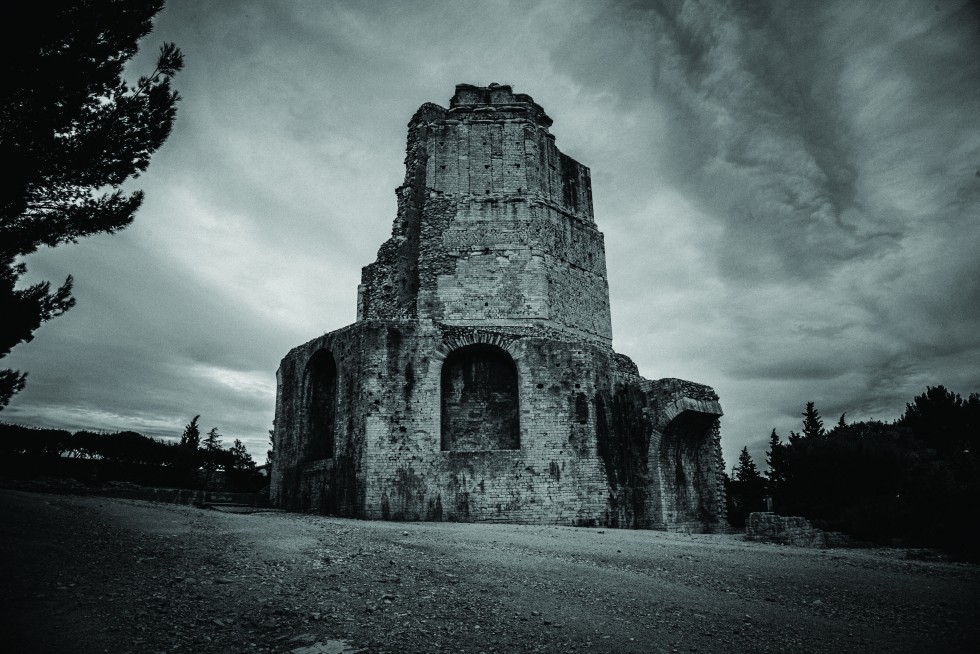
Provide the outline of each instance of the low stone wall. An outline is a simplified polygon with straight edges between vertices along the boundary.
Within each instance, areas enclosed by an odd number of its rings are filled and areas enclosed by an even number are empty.
[[[795,516],[782,516],[769,512],[756,512],[749,515],[746,525],[746,540],[784,544],[789,546],[822,548],[847,546],[852,544],[851,539],[845,535],[837,532],[825,532],[815,528],[806,518]]]
[[[110,482],[97,486],[90,486],[71,479],[46,479],[22,480],[0,479],[0,488],[29,491],[77,495],[89,495],[190,505],[233,504],[260,508],[269,506],[268,495],[263,493],[235,493],[220,491],[205,491],[186,489],[146,487],[124,482]]]
[[[139,487],[137,488],[111,488],[91,489],[88,494],[104,496],[179,504],[207,505],[216,504],[232,504],[249,506],[258,508],[269,506],[267,495],[256,493],[235,493],[219,491],[200,491],[185,489],[175,489]]]

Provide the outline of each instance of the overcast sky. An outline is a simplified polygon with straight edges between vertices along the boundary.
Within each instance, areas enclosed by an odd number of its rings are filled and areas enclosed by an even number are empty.
[[[150,71],[159,45],[172,40],[184,51],[186,66],[174,82],[183,97],[173,134],[132,188],[144,188],[147,198],[133,225],[124,231],[29,256],[29,280],[75,278],[76,308],[39,328],[34,341],[17,347],[3,364],[29,371],[28,386],[0,415],[0,420],[73,429],[137,430],[157,437],[176,437],[194,414],[263,460],[274,412],[276,368],[289,348],[354,321],[360,272],[390,233],[403,166],[407,121],[424,101],[447,106],[457,83],[503,83],[532,96],[552,116],[559,149],[591,168],[596,221],[606,241],[615,349],[633,358],[646,378],[679,377],[712,385],[721,396],[723,447],[729,467],[746,444],[760,465],[770,430],[798,430],[805,401],[814,401],[829,426],[846,410],[849,420],[897,418],[914,396],[939,383],[964,395],[980,390],[980,19],[970,1],[644,2],[575,0],[447,2],[298,2],[169,0],[131,68],[133,77]]]

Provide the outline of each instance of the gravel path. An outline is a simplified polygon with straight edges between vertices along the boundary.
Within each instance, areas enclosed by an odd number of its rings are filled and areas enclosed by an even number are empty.
[[[682,535],[657,532],[504,525],[369,522],[274,512],[241,514],[138,501],[0,490],[0,598],[5,622],[0,647],[3,652],[286,652],[298,654],[376,652],[968,652],[980,651],[980,568],[974,565],[914,559],[897,550],[809,550],[745,542],[737,535]]]

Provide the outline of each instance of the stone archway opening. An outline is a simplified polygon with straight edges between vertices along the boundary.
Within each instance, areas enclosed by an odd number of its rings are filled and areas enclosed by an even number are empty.
[[[520,450],[520,433],[517,366],[510,354],[498,346],[486,344],[472,344],[455,350],[448,355],[443,363],[441,379],[441,450],[449,451]]]
[[[306,461],[312,461],[334,457],[337,395],[337,367],[335,357],[327,350],[319,350],[309,360],[306,368],[305,383],[306,393],[308,446]]]
[[[660,459],[662,484],[665,490],[663,512],[667,523],[676,526],[707,524],[717,519],[715,489],[716,473],[714,469],[714,438],[718,430],[718,415],[683,410],[668,424],[663,433],[660,446]]]

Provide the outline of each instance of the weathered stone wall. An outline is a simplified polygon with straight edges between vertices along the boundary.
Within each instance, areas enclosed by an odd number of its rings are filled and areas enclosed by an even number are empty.
[[[595,418],[590,407],[597,383],[597,373],[611,353],[595,346],[553,341],[553,333],[528,334],[538,330],[486,331],[410,321],[384,323],[366,322],[337,339],[322,340],[291,352],[280,370],[300,371],[318,349],[336,347],[356,335],[361,356],[357,360],[363,385],[359,393],[369,399],[360,409],[364,433],[353,430],[354,438],[364,438],[362,453],[360,484],[367,489],[362,509],[350,513],[375,518],[483,520],[601,524],[606,506],[606,482],[594,450]],[[444,397],[441,390],[445,356],[475,342],[499,347],[513,359],[518,378],[519,449],[478,450],[443,450],[441,431]],[[317,484],[330,486],[337,467],[330,461],[301,462],[302,438],[289,439],[288,431],[302,411],[301,403],[286,407],[290,394],[281,390],[277,429],[276,470],[294,467],[307,472],[306,477],[288,482],[303,488],[291,496],[284,492],[281,474],[272,496],[291,508],[334,511],[317,501]],[[282,385],[294,388],[293,397],[301,396],[302,377],[293,371],[289,385],[284,374]],[[338,353],[338,371],[343,371],[350,358]],[[343,425],[339,425],[338,444],[345,438]],[[342,408],[349,399],[342,393],[338,400]]]
[[[284,507],[387,519],[528,522],[693,530],[724,528],[724,499],[713,480],[719,470],[717,415],[687,410],[663,426],[650,417],[671,412],[662,407],[685,404],[685,397],[650,391],[612,351],[592,343],[571,341],[556,332],[538,328],[476,329],[405,320],[362,323],[293,351],[281,368],[290,371],[292,393],[280,391],[276,469],[287,468],[289,452],[301,477],[290,480],[297,490],[285,494],[278,478],[272,494]],[[518,446],[502,442],[495,450],[446,447],[443,425],[447,397],[443,378],[445,358],[475,344],[496,348],[512,359],[517,379]],[[304,393],[303,369],[325,349],[335,353],[339,378],[338,414],[351,415],[345,407],[355,403],[358,420],[336,424],[338,459],[351,452],[360,459],[302,461],[304,438],[288,439],[287,427],[304,421],[302,401],[289,414],[285,402]],[[489,407],[486,416],[470,416],[497,426],[512,407]],[[356,383],[342,373],[353,364],[361,373]],[[345,504],[335,496],[362,498],[363,504]],[[357,476],[341,474],[341,468],[358,470]],[[670,447],[663,446],[664,432],[669,435]]]
[[[363,451],[364,445],[364,420],[362,408],[371,402],[362,373],[378,339],[377,328],[356,324],[350,327],[330,333],[294,349],[283,360],[277,375],[278,386],[275,426],[275,453],[270,485],[270,496],[274,504],[296,510],[313,510],[355,516],[362,514],[364,491]],[[327,429],[324,412],[318,411],[312,395],[316,385],[312,369],[328,353],[335,364],[335,410],[329,417],[332,429]]]
[[[681,380],[644,381],[631,360],[612,351],[604,246],[594,222],[589,170],[556,149],[550,119],[529,97],[504,86],[478,87],[460,85],[448,109],[424,104],[409,123],[405,182],[398,190],[398,211],[390,238],[379,250],[377,260],[364,268],[358,292],[358,322],[292,350],[280,365],[271,494],[274,503],[282,507],[385,519],[524,522],[699,530],[721,529],[725,523],[718,421],[722,411],[711,388]]]
[[[783,516],[770,512],[755,512],[750,514],[746,523],[746,539],[750,540],[783,544],[791,546],[820,548],[853,546],[857,542],[848,536],[839,532],[827,532],[816,528],[805,518],[797,516]]]
[[[391,405],[386,413],[400,417],[397,429],[381,417],[369,416],[368,457],[369,492],[366,502],[366,515],[382,518],[413,519],[488,520],[519,522],[598,522],[605,502],[605,482],[598,467],[594,450],[585,442],[573,447],[570,413],[574,410],[566,395],[576,384],[588,394],[595,382],[592,367],[584,364],[589,355],[580,347],[556,345],[552,339],[501,330],[476,330],[447,326],[415,329],[403,354],[404,366],[414,359],[416,373],[412,396],[405,398],[390,393]],[[447,355],[475,342],[499,347],[513,360],[519,382],[517,390],[520,449],[443,449],[441,421],[446,396],[441,393],[443,364]],[[423,362],[421,352],[432,353]],[[489,414],[486,421],[494,422],[495,415]]]

